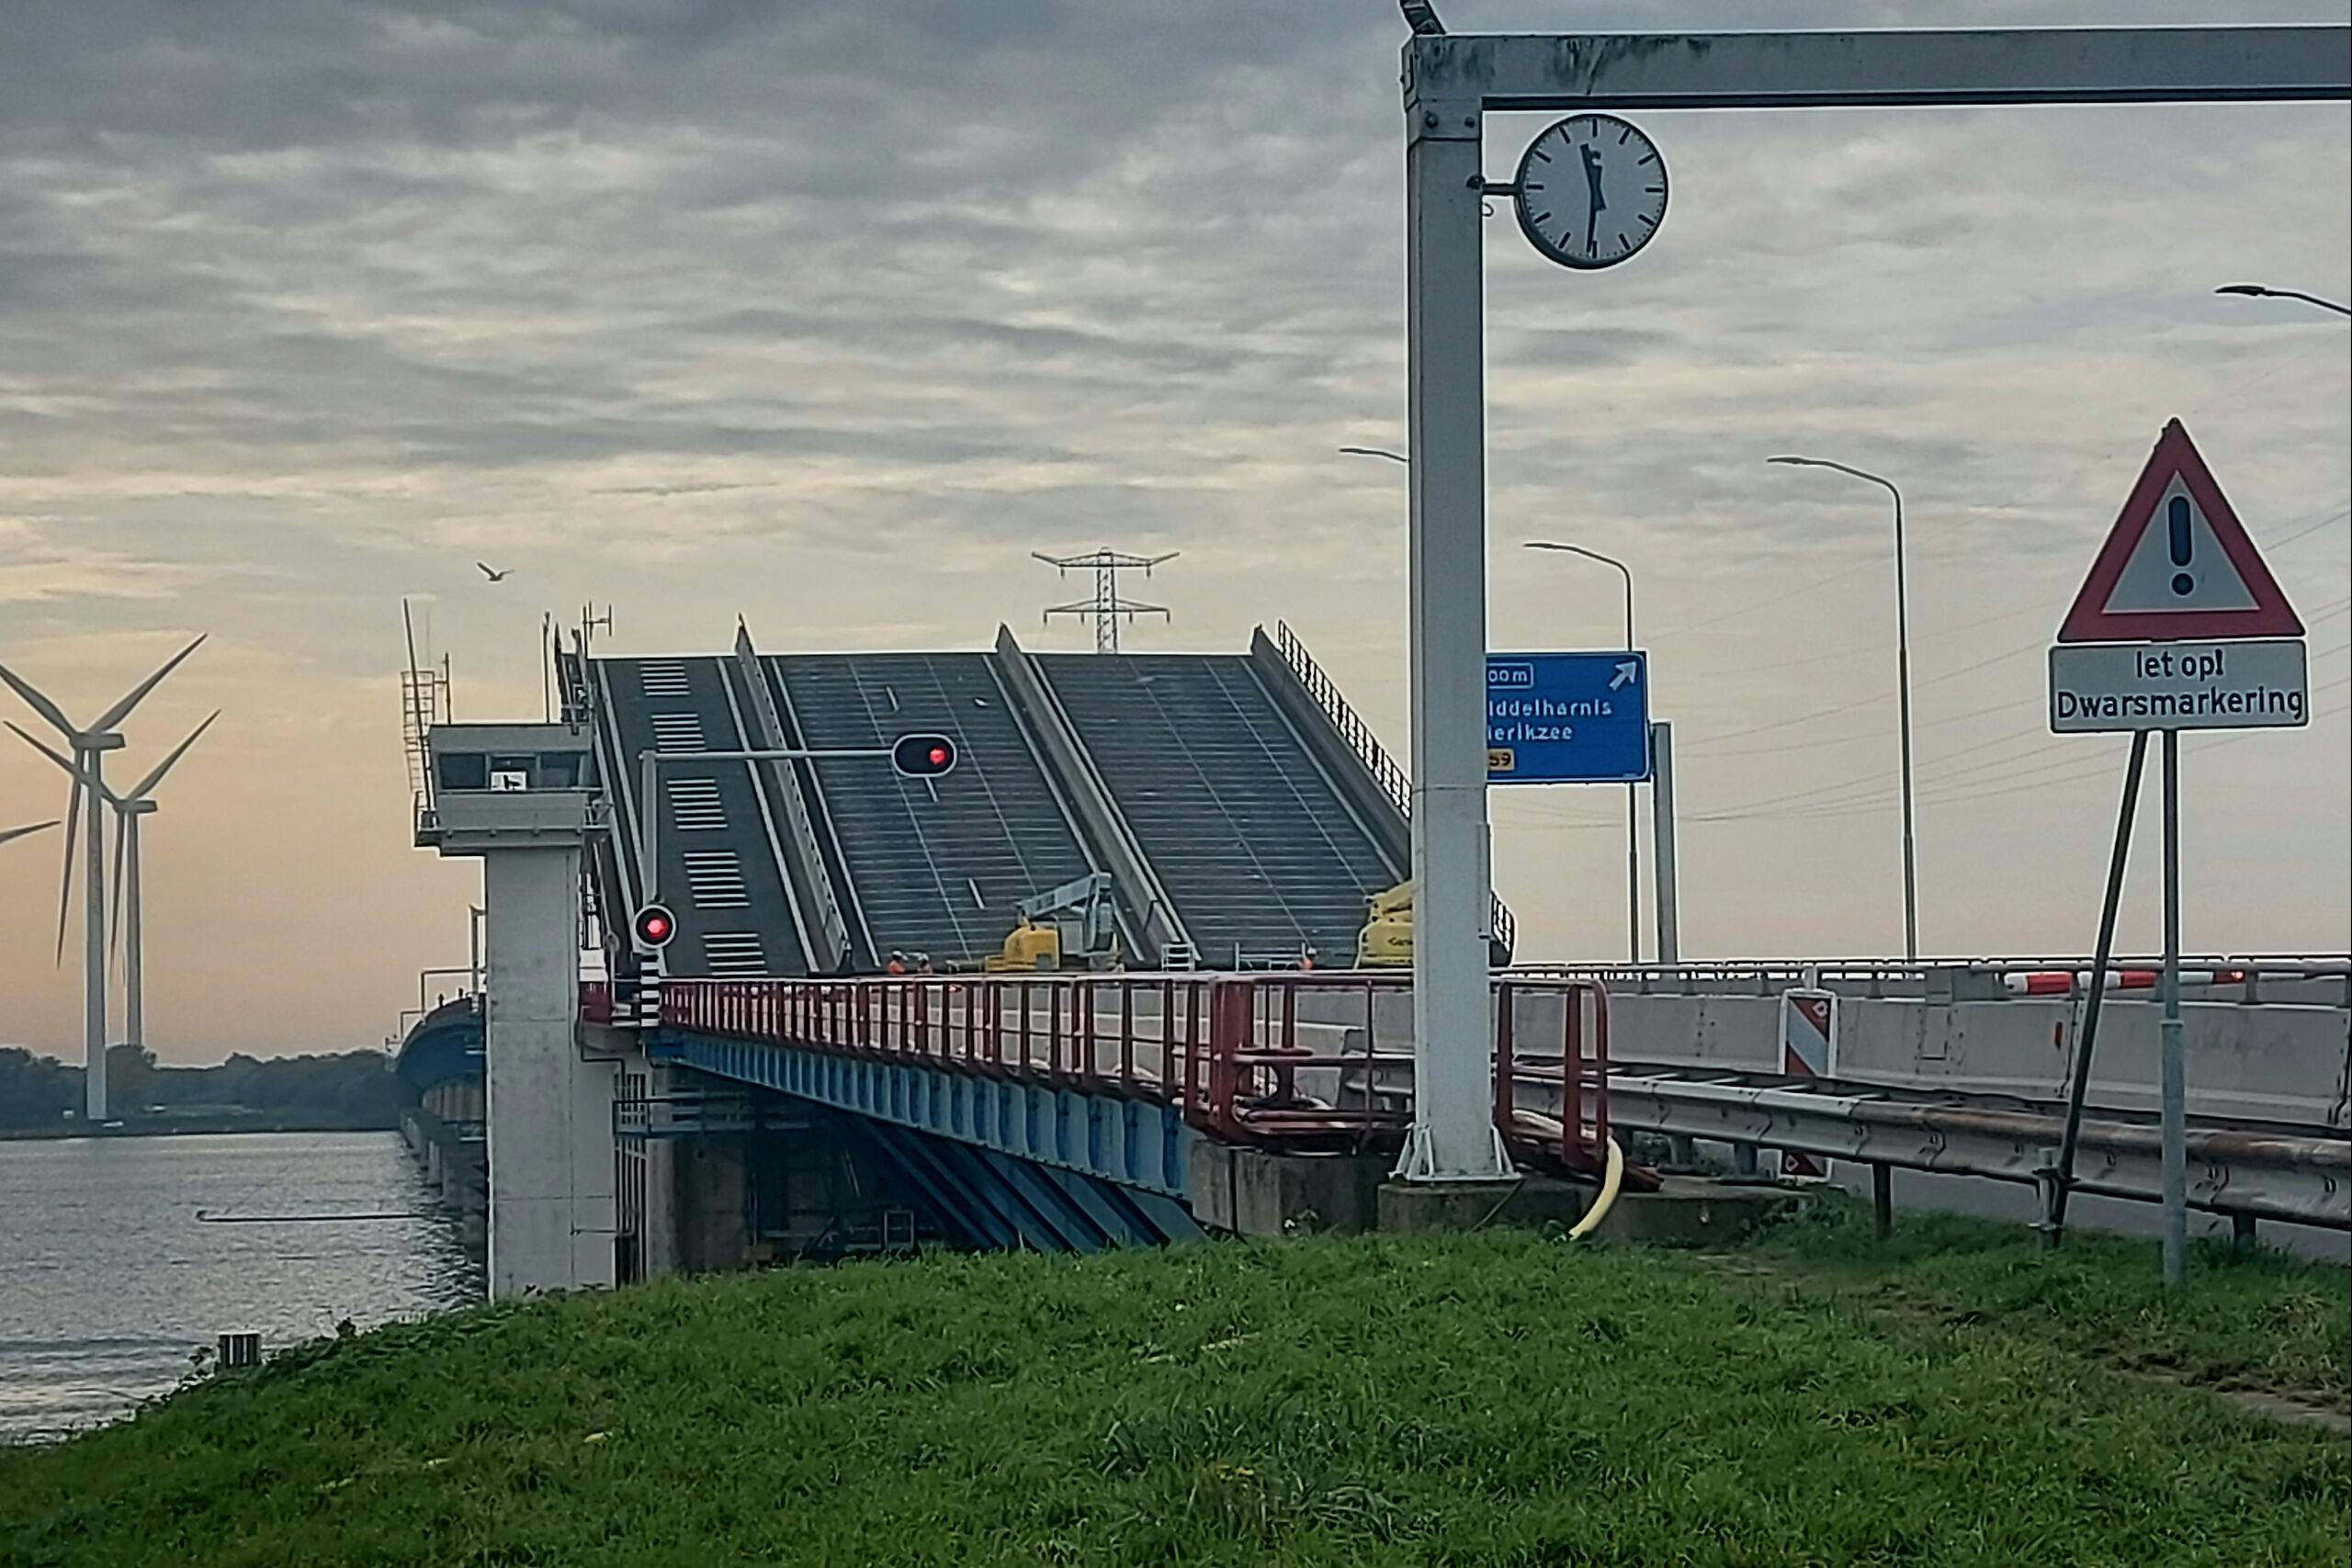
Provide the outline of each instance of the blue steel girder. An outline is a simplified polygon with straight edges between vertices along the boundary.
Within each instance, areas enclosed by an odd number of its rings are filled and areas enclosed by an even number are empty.
[[[1045,1251],[1094,1252],[1112,1246],[1149,1245],[1198,1238],[1204,1232],[1189,1213],[1174,1201],[1075,1171],[1035,1164],[986,1148],[925,1134],[876,1121],[854,1117],[878,1148],[936,1202],[967,1215],[967,1227],[989,1238],[986,1245]]]
[[[1181,1211],[1186,1196],[1185,1171],[1195,1134],[1172,1107],[1049,1085],[836,1055],[794,1046],[663,1030],[651,1047],[655,1059],[770,1089],[1055,1171],[1073,1173],[1157,1201],[1147,1208],[1138,1201],[1104,1229],[1114,1235],[1131,1220],[1165,1231],[1168,1207]]]
[[[1024,1216],[1008,1212],[941,1157],[916,1134],[865,1117],[845,1119],[861,1130],[872,1150],[894,1163],[909,1182],[921,1191],[949,1228],[962,1232],[967,1243],[997,1251],[1038,1245],[1023,1225]]]

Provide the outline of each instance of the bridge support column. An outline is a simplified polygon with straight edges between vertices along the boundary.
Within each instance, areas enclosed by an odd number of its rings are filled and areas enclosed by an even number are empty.
[[[577,1043],[580,850],[575,844],[485,852],[487,951],[485,1042],[491,1175],[489,1269],[492,1297],[614,1283],[615,1151],[612,1129],[614,1064],[583,1060]]]
[[[588,739],[568,725],[438,725],[428,737],[436,789],[418,826],[418,841],[448,856],[481,857],[484,863],[486,1121],[489,1172],[488,1282],[492,1299],[615,1283],[616,1233],[615,1062],[584,1058],[580,1037],[581,865],[593,797],[585,786]]]

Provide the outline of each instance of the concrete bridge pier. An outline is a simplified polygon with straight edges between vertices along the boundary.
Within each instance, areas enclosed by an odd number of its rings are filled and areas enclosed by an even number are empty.
[[[615,1283],[614,1063],[583,1059],[578,1043],[580,844],[574,843],[484,851],[487,1116],[492,1169],[489,1261],[491,1293],[494,1299],[537,1291]]]
[[[479,857],[484,862],[486,1116],[490,1170],[488,1272],[492,1299],[616,1282],[616,1193],[613,1111],[617,1064],[583,1055],[580,1032],[581,864],[594,797],[587,787],[590,739],[569,725],[438,725],[429,737],[435,790],[418,822],[417,841],[447,856]]]

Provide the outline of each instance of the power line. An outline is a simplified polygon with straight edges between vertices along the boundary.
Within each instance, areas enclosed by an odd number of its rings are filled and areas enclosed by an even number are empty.
[[[1923,804],[1962,805],[2113,777],[2112,754],[2036,766],[1976,781],[1976,787],[1949,789],[1950,779],[1931,785],[1919,796]],[[1752,802],[1739,807],[1683,817],[1677,826],[1687,827],[1758,821],[1826,821],[1881,815],[1896,809],[1897,801],[1889,794],[1873,799],[1817,801],[1808,808],[1791,811],[1767,809],[1774,801]],[[1620,825],[1611,820],[1565,818],[1511,825],[1515,832],[1614,831]],[[2192,734],[2187,738],[2201,751],[2257,738],[2263,731],[2250,729],[2221,738]],[[2352,712],[2352,705],[2342,705],[2312,712],[2312,724]],[[2352,684],[2352,673],[2310,688],[2314,695]],[[2075,750],[2077,736],[2057,744]]]
[[[1888,797],[1866,804],[1826,806],[1824,809],[1795,812],[1732,812],[1713,813],[1683,818],[1681,827],[1770,819],[1783,821],[1819,821],[1880,815],[1895,809],[1895,800]],[[2049,790],[2091,780],[2113,778],[2113,758],[2101,758],[2072,776],[2007,784],[1999,788],[1965,791],[1944,795],[1922,795],[1923,803],[1941,805],[1960,805],[2019,794]],[[2248,730],[2199,745],[2201,751],[2256,738],[2264,731]],[[2313,712],[2313,723],[2352,712],[2352,704]],[[2329,682],[2327,690],[2346,682]]]
[[[1693,741],[1685,750],[1690,755],[1737,755],[1741,752],[1715,752],[1716,742],[1777,730],[1886,701],[1888,694],[1877,693],[1846,703],[1797,716],[1713,734]],[[2046,640],[2038,638],[2030,642],[1915,682],[1915,688],[1939,684],[2030,653],[2044,650],[2049,646]],[[2352,607],[2352,595],[2324,607],[2310,617],[2307,626],[2319,624]],[[1938,719],[1929,723],[1954,722],[1958,719]]]
[[[1851,645],[1844,649],[1768,664],[1742,664],[1712,671],[1702,667],[1694,673],[1701,678],[1712,673],[1747,675],[1884,653],[1883,643]],[[2279,550],[2352,515],[2352,507],[2343,507],[2324,514],[2315,514],[2302,526],[2282,535],[2265,547],[2266,553]],[[2052,617],[2064,613],[2063,604],[2052,609],[2040,604],[2031,604],[1970,623],[1968,630],[1973,632],[2008,621],[2033,615]],[[1857,568],[1815,581],[1788,593],[1750,605],[1748,609],[1766,607],[1861,570]],[[1666,633],[1660,637],[1679,636],[1714,623],[1710,620]],[[1715,620],[1730,619],[1747,611],[1730,612]]]
[[[1768,746],[1715,750],[1694,745],[1692,751],[1711,759],[1775,754],[1836,745],[1890,739],[1885,732],[1871,730],[1846,736],[1815,737]],[[2007,700],[1980,707],[1920,722],[1916,728],[1922,729],[1936,728],[2012,710],[2020,705],[2020,700]]]
[[[1792,590],[1680,626],[1659,635],[1679,636],[1721,624],[1777,604],[1881,565],[1872,558],[1814,580]],[[2057,494],[2093,470],[2120,458],[2125,447],[2114,443],[2051,484],[2009,502],[1982,509],[1990,513],[2012,513]],[[2221,389],[2187,412],[2189,418],[2200,413],[2225,396],[2233,398],[2268,382],[2281,371],[2324,346],[2317,345],[2274,359],[2260,376]],[[2299,534],[2276,540],[2271,547],[2278,547]],[[2332,522],[2347,513],[2338,513],[2325,521]]]
[[[1897,776],[1894,769],[1838,781],[1695,817],[1693,820],[1729,819],[1768,816],[1798,817],[1805,813],[1769,811],[1763,808],[1810,802],[1826,807],[1860,804],[1857,799],[1832,799]],[[2079,749],[2071,739],[2053,739],[2029,750],[1947,772],[1931,778],[1921,798],[1934,800],[1936,792],[1988,769],[2007,768],[2036,756]],[[1948,753],[1935,761],[1939,763],[1959,756],[2047,733],[2038,727],[2029,727]],[[2030,777],[2073,764],[2070,761],[2000,773],[1974,782],[1984,784]],[[2314,654],[2314,660],[2329,660],[2352,650],[2352,641]],[[2352,605],[2352,596],[2312,619],[2330,618]],[[2312,687],[2313,694],[2333,690],[2352,678],[2345,677]]]
[[[2075,758],[1976,780],[1973,786],[1954,790],[1943,780],[1923,791],[1920,799],[1927,804],[1959,804],[2053,787],[2086,778],[2107,776],[2112,759],[2093,762],[2086,768]],[[1737,809],[1685,818],[1695,821],[1726,821],[1770,818],[1781,820],[1813,820],[1883,812],[1894,808],[1894,797],[1882,795],[1875,799],[1816,802],[1813,807],[1794,811]],[[2313,713],[2313,721],[2352,710],[2352,706],[2339,706]],[[2218,745],[2252,738],[2260,731],[2248,731],[2210,743]],[[2348,682],[2331,682],[2315,690],[2331,690]],[[2002,785],[1997,789],[1976,786]]]
[[[1863,571],[1879,568],[1883,563],[1873,558],[1861,561],[1850,567],[1811,581],[1787,592],[1760,600],[1733,610],[1655,635],[1666,637],[1679,637],[1781,604]]]

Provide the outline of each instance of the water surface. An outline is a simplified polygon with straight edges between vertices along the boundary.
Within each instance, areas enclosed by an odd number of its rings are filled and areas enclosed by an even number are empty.
[[[41,1439],[125,1415],[141,1400],[170,1391],[190,1370],[190,1355],[225,1331],[256,1330],[269,1348],[332,1333],[345,1318],[360,1327],[461,1304],[479,1297],[481,1276],[397,1134],[248,1134],[0,1142],[0,1442]],[[198,1211],[236,1220],[298,1215],[288,1223],[225,1224],[198,1220]],[[402,1215],[395,1219],[334,1218],[365,1213]]]

